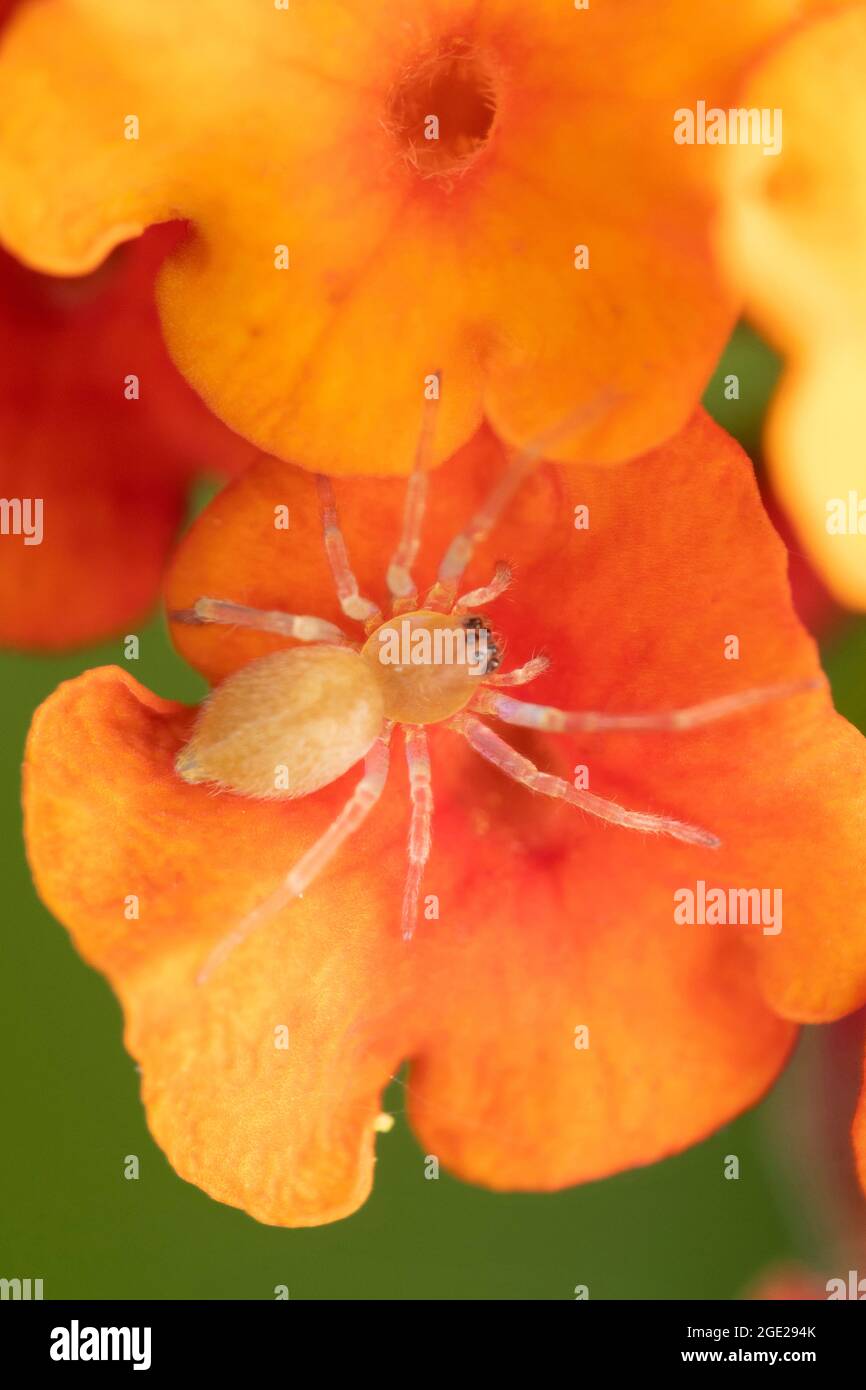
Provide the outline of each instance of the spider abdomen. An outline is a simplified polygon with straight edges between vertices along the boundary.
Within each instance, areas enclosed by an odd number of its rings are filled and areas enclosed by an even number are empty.
[[[210,782],[241,795],[258,798],[299,798],[336,780],[365,755],[381,731],[384,717],[383,696],[370,668],[355,651],[324,645],[281,651],[249,663],[217,686],[201,707],[190,739],[178,756],[175,769],[189,783]]]

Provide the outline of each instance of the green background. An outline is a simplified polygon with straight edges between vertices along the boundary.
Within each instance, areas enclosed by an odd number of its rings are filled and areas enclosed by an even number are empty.
[[[121,1045],[121,1013],[106,983],[77,958],[65,934],[34,897],[21,846],[19,784],[21,750],[32,711],[59,683],[89,667],[123,660],[120,640],[58,660],[5,654],[0,659],[3,736],[0,801],[4,855],[2,1009],[3,1022],[0,1277],[43,1278],[45,1298],[273,1298],[275,1285],[288,1285],[292,1299],[572,1299],[576,1284],[588,1284],[591,1298],[737,1298],[769,1267],[793,1260],[834,1272],[834,1233],[816,1214],[819,1198],[792,1166],[788,1118],[797,1112],[813,1044],[807,1039],[779,1087],[764,1104],[692,1151],[652,1167],[554,1195],[495,1195],[442,1177],[425,1181],[423,1157],[406,1125],[400,1083],[393,1085],[383,1107],[397,1115],[395,1129],[381,1138],[374,1194],[359,1214],[329,1227],[298,1231],[264,1227],[179,1180],[149,1137],[138,1098],[137,1071]],[[705,399],[712,413],[755,454],[777,363],[746,329],[739,329]],[[866,622],[844,622],[827,647],[827,663],[840,709],[866,730],[866,696],[861,675],[866,654]],[[161,616],[143,629],[136,678],[163,696],[195,701],[203,685],[170,649]],[[731,370],[740,376],[740,401],[725,401],[721,381]],[[732,1152],[741,1158],[740,1181],[722,1180],[723,1159]],[[123,1178],[124,1156],[140,1156],[140,1180]]]

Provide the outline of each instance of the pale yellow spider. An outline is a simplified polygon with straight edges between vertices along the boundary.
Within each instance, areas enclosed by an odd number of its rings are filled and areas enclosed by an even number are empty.
[[[382,653],[406,621],[412,633],[465,626],[489,632],[487,621],[473,612],[499,597],[512,582],[508,565],[500,561],[490,584],[458,596],[460,582],[478,543],[485,539],[540,451],[529,447],[516,456],[467,526],[449,545],[432,587],[421,604],[411,571],[419,549],[428,482],[423,448],[407,486],[402,533],[386,574],[393,612],[386,620],[376,604],[360,595],[340,529],[331,482],[318,476],[325,546],[342,612],[365,627],[366,641],[354,643],[329,621],[202,597],[174,620],[248,627],[311,644],[255,659],[221,683],[203,703],[190,737],[175,765],[181,778],[252,798],[298,798],[326,786],[364,758],[364,774],[341,812],[286,876],[281,886],[217,944],[199,977],[203,981],[250,932],[307,889],[344,842],[361,825],[382,794],[388,772],[390,738],[395,725],[403,726],[411,796],[407,877],[402,906],[402,934],[409,941],[416,927],[421,880],[431,847],[433,799],[425,725],[437,724],[460,734],[485,759],[528,789],[559,799],[618,826],[714,848],[720,843],[713,834],[668,817],[630,810],[539,769],[476,716],[485,712],[508,724],[553,732],[689,729],[819,684],[811,680],[753,689],[681,709],[650,713],[571,712],[509,698],[499,688],[527,684],[549,667],[548,658],[537,657],[509,673],[453,660],[419,664],[385,664]]]

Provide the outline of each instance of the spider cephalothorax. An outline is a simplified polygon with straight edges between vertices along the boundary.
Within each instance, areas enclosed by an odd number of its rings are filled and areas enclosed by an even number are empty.
[[[433,802],[426,726],[437,725],[459,734],[486,760],[529,789],[566,802],[612,824],[711,848],[720,843],[713,834],[669,817],[630,810],[539,769],[477,716],[485,713],[507,724],[552,732],[591,732],[602,729],[677,730],[698,726],[815,684],[811,681],[750,690],[682,709],[630,714],[564,710],[511,698],[500,689],[528,684],[549,667],[542,655],[511,671],[499,671],[501,651],[487,619],[477,611],[496,600],[511,584],[510,566],[500,561],[489,584],[461,595],[459,585],[478,542],[486,538],[538,452],[525,449],[512,463],[465,528],[452,542],[423,601],[412,578],[425,506],[427,475],[419,465],[408,481],[402,534],[386,574],[393,610],[388,617],[359,592],[339,525],[331,482],[318,477],[325,547],[343,614],[364,626],[364,641],[354,642],[332,623],[314,617],[258,609],[202,596],[175,620],[245,626],[306,643],[252,661],[221,683],[202,706],[190,738],[177,757],[176,769],[186,781],[211,783],[222,790],[254,798],[297,798],[326,786],[364,758],[364,774],[342,811],[287,875],[281,887],[221,941],[204,967],[202,979],[258,925],[305,890],[372,809],[386,784],[392,729],[403,727],[411,798],[407,878],[402,907],[402,934],[409,940],[416,927],[421,880],[431,847]]]

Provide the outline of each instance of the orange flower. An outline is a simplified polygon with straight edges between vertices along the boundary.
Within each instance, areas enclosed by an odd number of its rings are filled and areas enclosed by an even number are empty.
[[[781,110],[784,120],[782,151],[776,158],[764,158],[759,148],[745,146],[731,152],[727,203],[720,231],[720,245],[734,285],[745,295],[750,316],[786,356],[788,367],[768,420],[766,450],[775,488],[808,554],[842,604],[866,609],[866,472],[862,400],[866,358],[866,5],[858,4],[800,27],[756,68],[739,100],[743,106]]]
[[[752,1289],[745,1296],[751,1300],[760,1301],[821,1301],[827,1298],[826,1286],[815,1272],[807,1268],[798,1266],[782,1266],[765,1271]]]
[[[209,716],[153,696],[118,668],[98,669],[62,686],[36,713],[26,760],[27,840],[38,889],[88,960],[109,976],[122,1002],[152,1131],[181,1175],[264,1222],[306,1226],[352,1213],[370,1191],[381,1091],[404,1058],[412,1060],[408,1110],[424,1151],[467,1179],[498,1189],[553,1189],[655,1160],[703,1137],[760,1097],[785,1063],[798,1021],[836,1018],[866,998],[864,901],[850,890],[862,877],[866,800],[864,739],[832,710],[811,642],[792,615],[782,548],[762,510],[746,456],[703,415],[674,442],[617,472],[543,465],[519,487],[489,540],[479,540],[466,583],[486,586],[501,555],[513,566],[514,584],[495,606],[501,675],[546,653],[551,666],[531,687],[530,700],[604,712],[601,730],[557,734],[502,727],[514,747],[550,774],[537,797],[482,759],[455,728],[429,728],[435,813],[419,923],[410,942],[399,931],[409,813],[405,777],[393,772],[374,811],[303,894],[249,932],[250,918],[338,815],[359,776],[357,770],[299,800],[254,799],[195,782],[203,759],[220,760],[225,779],[250,772],[264,747],[276,772],[282,758],[268,736],[285,716],[264,665],[316,649],[249,627],[175,621],[177,646],[218,688]],[[178,617],[243,618],[201,598],[310,615],[346,628],[322,546],[315,481],[306,473],[266,459],[216,497],[184,540],[168,590]],[[399,534],[405,487],[396,481],[344,480],[335,489],[346,542],[362,592],[382,599],[385,561]],[[424,579],[503,469],[502,447],[484,432],[435,477],[416,574]],[[697,884],[781,890],[784,930],[676,923],[674,893]],[[681,731],[602,728],[614,713],[669,710],[782,682],[799,692]],[[584,783],[585,766],[594,796],[703,828],[721,838],[719,849],[607,825],[564,801],[561,791]],[[221,750],[207,733],[256,681],[261,698],[240,759],[230,726]],[[426,779],[416,735],[409,735],[417,828],[423,827]],[[341,747],[352,715],[348,704],[331,737]],[[390,573],[397,590],[406,589],[405,553]],[[226,936],[246,922],[246,939],[229,952]],[[365,611],[344,581],[347,606]]]
[[[4,332],[0,362],[0,494],[11,509],[0,549],[0,643],[24,648],[57,649],[102,638],[139,619],[155,602],[192,479],[205,472],[231,474],[255,455],[253,449],[213,418],[172,366],[163,345],[152,296],[154,274],[168,247],[178,242],[177,229],[167,228],[119,252],[98,272],[82,280],[56,280],[26,270],[0,251],[0,326]]]
[[[693,409],[734,320],[736,300],[721,284],[708,243],[717,150],[674,143],[675,111],[700,101],[725,103],[746,63],[780,27],[821,0],[742,0],[722,8],[681,0],[633,0],[579,9],[563,0],[432,0],[323,0],[280,7],[251,0],[49,0],[26,8],[10,32],[0,64],[0,232],[17,254],[39,268],[62,273],[89,271],[115,246],[156,220],[189,218],[197,235],[171,258],[159,280],[159,300],[168,346],[183,373],[220,416],[265,450],[332,474],[407,472],[424,384],[441,370],[446,376],[436,458],[445,458],[472,435],[484,414],[510,443],[540,435],[577,409],[580,419],[554,445],[556,457],[607,462],[631,458],[679,429]]]

